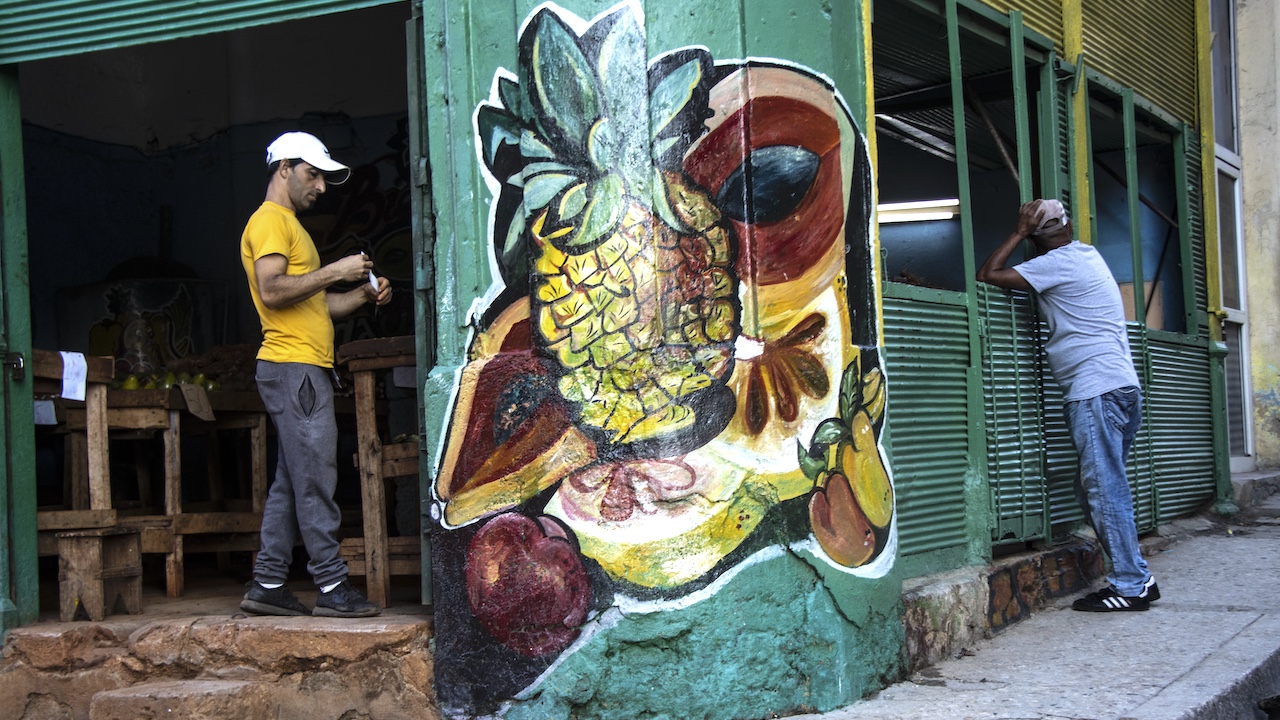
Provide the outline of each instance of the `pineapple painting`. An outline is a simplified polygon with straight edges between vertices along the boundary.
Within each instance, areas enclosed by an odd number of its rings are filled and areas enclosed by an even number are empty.
[[[439,657],[501,659],[510,672],[508,685],[488,684],[494,699],[531,684],[562,652],[581,645],[605,608],[627,601],[677,605],[750,557],[789,548],[850,577],[881,577],[893,563],[897,533],[892,482],[879,442],[888,402],[878,343],[869,161],[863,137],[829,79],[777,60],[717,61],[705,47],[683,47],[649,58],[639,6],[626,2],[588,22],[550,4],[541,5],[522,24],[515,69],[496,71],[488,98],[474,109],[476,154],[493,194],[489,225],[494,286],[478,304],[466,363],[459,372],[433,484]],[[467,675],[466,662],[439,670]]]
[[[706,52],[688,52],[647,76],[642,33],[632,12],[614,12],[579,38],[558,15],[545,10],[534,16],[521,47],[519,78],[498,77],[498,104],[480,106],[476,119],[485,164],[506,188],[518,189],[520,204],[497,218],[494,237],[503,237],[502,274],[521,290],[528,274],[535,345],[557,364],[556,392],[568,403],[580,426],[611,454],[639,456],[690,449],[719,433],[731,416],[733,400],[725,386],[738,330],[738,284],[733,267],[735,242],[732,229],[708,195],[682,172],[676,152],[694,94],[711,66]]]

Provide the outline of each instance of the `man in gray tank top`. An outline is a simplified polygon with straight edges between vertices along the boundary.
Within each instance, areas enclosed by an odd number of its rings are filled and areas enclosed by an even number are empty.
[[[1094,247],[1072,240],[1071,224],[1059,200],[1032,200],[1020,208],[1016,229],[995,249],[979,270],[977,280],[1005,288],[1034,291],[1049,331],[1046,353],[1052,373],[1064,392],[1064,415],[1080,460],[1075,493],[1112,564],[1108,587],[1074,601],[1075,610],[1102,612],[1145,610],[1159,597],[1159,589],[1141,553],[1125,466],[1131,444],[1140,426],[1142,397],[1130,350],[1122,301],[1117,284],[1102,257]],[[1039,255],[1012,268],[1005,264],[1024,239],[1030,239]]]

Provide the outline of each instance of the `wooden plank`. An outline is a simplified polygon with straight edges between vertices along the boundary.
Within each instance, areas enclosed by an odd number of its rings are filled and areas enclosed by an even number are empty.
[[[37,531],[59,531],[76,529],[99,528],[105,528],[115,526],[117,522],[117,512],[112,509],[92,509],[88,510],[43,511],[37,512]]]
[[[389,568],[390,574],[396,576],[410,576],[421,575],[421,543],[418,537],[388,537]],[[365,576],[367,570],[365,560],[365,543],[362,537],[344,539],[340,545],[340,552],[348,566],[349,574],[356,576]]]
[[[195,553],[255,552],[260,549],[260,540],[258,533],[246,534],[222,535],[184,535],[185,551]]]
[[[166,596],[171,597],[180,597],[184,592],[185,587],[184,562],[184,538],[180,535],[174,535],[173,540],[173,551],[167,554],[165,559],[166,573]]]
[[[375,377],[373,372],[357,372],[354,377],[356,406],[359,470],[361,481],[367,588],[369,600],[385,608],[389,600],[390,574],[387,558],[387,528],[385,514],[385,491],[382,480],[382,448],[377,432],[375,398]]]
[[[391,460],[383,459],[381,475],[385,478],[390,478],[406,476],[418,476],[419,466],[418,458],[416,457]]]
[[[168,413],[168,427],[163,434],[164,454],[164,507],[166,515],[177,515],[182,512],[181,501],[181,413],[171,409]]]
[[[261,513],[242,513],[212,512],[210,513],[185,513],[173,516],[173,531],[175,535],[228,533],[255,533],[260,530],[262,519]]]
[[[132,390],[112,389],[108,391],[108,405],[113,408],[149,408],[172,409],[185,409],[185,402],[182,397],[181,392],[174,388],[165,388],[161,389],[140,389]]]
[[[60,352],[41,349],[31,349],[31,372],[33,377],[37,378],[62,381],[63,373],[63,366],[62,357]],[[86,379],[88,383],[98,383],[105,384],[110,382],[114,375],[114,358],[107,356],[85,356],[86,368]]]
[[[37,554],[41,557],[54,556],[58,555],[58,544],[55,531],[46,531],[37,533]]]
[[[345,365],[351,373],[386,369],[405,366],[410,367],[415,366],[417,356],[410,354],[408,355],[393,355],[389,356],[354,359],[348,360]]]
[[[90,508],[97,510],[111,508],[110,462],[109,457],[107,387],[101,384],[90,384],[86,390],[86,398],[85,402],[89,499]]]
[[[414,357],[416,350],[416,338],[412,335],[398,336],[358,340],[345,343],[338,347],[337,356],[338,362],[345,363],[354,359],[393,356],[405,356]],[[413,365],[415,361],[411,360],[407,365]]]
[[[135,529],[139,531],[142,543],[142,552],[146,554],[163,554],[168,555],[174,552],[174,541],[176,537],[172,531],[172,518],[161,515],[151,515],[129,516],[121,515],[118,520],[120,526]]]
[[[139,430],[152,430],[167,428],[167,413],[165,409],[157,407],[149,408],[118,408],[110,406],[111,391],[108,391],[107,424],[110,429]],[[69,430],[83,431],[87,428],[86,410],[68,407],[66,411],[66,425]]]
[[[90,505],[88,491],[88,455],[86,434],[73,432],[66,436],[64,448],[65,467],[64,472],[64,501],[70,504],[71,509],[76,510],[88,509]]]
[[[269,483],[267,479],[267,449],[266,445],[267,431],[267,422],[265,414],[259,414],[256,426],[250,433],[251,443],[251,467],[253,511],[260,513],[264,510]]]
[[[419,457],[420,452],[418,443],[414,442],[405,442],[403,443],[384,444],[382,453],[384,462],[393,460],[412,459],[416,461]]]

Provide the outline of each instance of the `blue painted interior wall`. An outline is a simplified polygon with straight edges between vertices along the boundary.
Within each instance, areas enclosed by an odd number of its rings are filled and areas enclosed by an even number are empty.
[[[879,226],[887,280],[902,282],[904,273],[912,277],[907,281],[959,291],[964,288],[960,219],[888,224]],[[886,203],[953,198],[959,194],[955,163],[881,135],[879,146],[879,203]],[[1156,288],[1163,302],[1163,317],[1150,323],[1171,330],[1184,330],[1182,276],[1178,231],[1143,203],[1139,212],[1142,241],[1144,281],[1151,282],[1160,274]],[[970,185],[976,268],[1014,228],[1019,200],[1018,188],[1006,168],[971,171]],[[1107,173],[1095,168],[1098,247],[1119,283],[1133,283],[1133,266],[1129,238],[1129,214],[1126,188]],[[1176,218],[1175,170],[1171,145],[1151,145],[1138,149],[1139,191],[1168,217]],[[1098,153],[1097,159],[1119,172],[1124,173],[1123,152]],[[1088,219],[1076,210],[1077,222]]]
[[[278,121],[235,127],[190,147],[147,153],[135,148],[78,138],[28,124],[24,128],[24,139],[34,346],[84,351],[89,339],[58,332],[55,309],[58,289],[101,281],[118,264],[139,256],[157,256],[161,251],[161,206],[171,206],[171,259],[193,268],[202,279],[227,283],[229,302],[224,342],[229,344],[257,342],[261,332],[248,293],[238,251],[240,235],[247,218],[262,201],[266,185],[265,146],[280,133],[303,127],[324,138],[334,157],[354,167],[374,162],[397,149],[388,146],[407,117],[403,114],[335,121]],[[321,213],[335,205],[350,186],[330,188],[314,212]]]

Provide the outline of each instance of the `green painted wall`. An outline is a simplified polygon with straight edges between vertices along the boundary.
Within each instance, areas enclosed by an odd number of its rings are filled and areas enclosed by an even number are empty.
[[[733,500],[769,512],[758,532],[690,581],[684,564],[706,562],[693,550],[681,551],[679,538],[695,536],[684,531],[651,555],[606,558],[593,550],[612,541],[565,511],[557,479],[506,502],[458,504],[473,485],[442,488],[437,476],[432,553],[435,583],[437,684],[445,714],[464,716],[494,713],[513,718],[738,718],[834,709],[882,686],[902,669],[901,574],[891,565],[897,550],[896,525],[876,571],[861,574],[834,563],[811,533],[806,491],[781,505],[762,482],[757,495]],[[538,3],[522,2],[501,6],[460,0],[423,6],[423,93],[436,234],[432,257],[437,327],[436,364],[427,374],[423,421],[430,464],[447,477],[468,461],[455,459],[475,451],[444,436],[458,431],[459,408],[488,390],[480,369],[502,363],[486,345],[504,320],[476,321],[476,313],[508,306],[492,298],[496,264],[490,258],[493,194],[475,138],[476,106],[489,104],[496,70],[519,68],[517,40]],[[650,60],[677,49],[704,48],[719,63],[760,60],[813,73],[833,85],[862,132],[868,132],[866,16],[859,3],[701,0],[681,3],[566,2],[557,7],[585,22],[623,6],[644,17],[645,51]],[[534,538],[516,551],[569,571],[564,581],[573,595],[584,581],[594,589],[585,621],[576,620],[572,644],[549,651],[522,645],[510,637],[540,635],[498,626],[478,609],[477,595],[500,584],[501,561],[482,565],[476,556],[521,533]],[[877,293],[871,291],[870,306],[855,310],[845,358],[869,341],[875,363]],[[593,467],[580,449],[544,455],[550,474],[567,465]],[[810,425],[784,445],[812,448],[819,443]],[[861,270],[870,279],[873,249],[863,248]],[[672,561],[653,571],[643,565],[650,557]],[[827,478],[832,460],[818,460],[820,477]],[[572,553],[557,539],[569,527]],[[712,531],[713,543],[734,530]],[[871,393],[854,403],[876,404]],[[872,338],[858,333],[857,327],[871,327]],[[838,369],[831,390],[843,386]],[[581,546],[583,570],[574,569]]]

